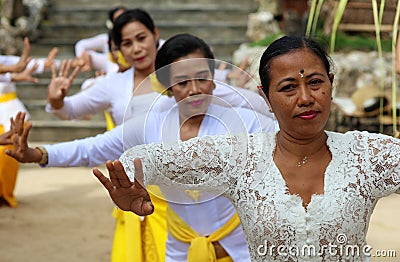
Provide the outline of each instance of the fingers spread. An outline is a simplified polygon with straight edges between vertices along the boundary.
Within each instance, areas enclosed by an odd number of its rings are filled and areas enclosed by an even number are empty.
[[[110,179],[112,183],[116,188],[120,188],[121,186],[118,179],[117,174],[115,170],[114,163],[110,161],[107,161],[106,163],[107,171],[108,169]]]
[[[92,172],[109,192],[113,190],[115,188],[112,182],[107,177],[103,175],[101,171],[96,168],[92,170]]]

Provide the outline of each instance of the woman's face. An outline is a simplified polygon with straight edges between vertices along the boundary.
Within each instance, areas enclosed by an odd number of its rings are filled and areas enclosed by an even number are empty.
[[[158,30],[156,29],[154,33],[149,30],[146,26],[141,23],[137,21],[132,22],[128,23],[122,28],[121,33],[122,39],[120,49],[125,58],[128,63],[134,67],[136,71],[154,70],[154,63],[157,51],[156,45],[158,37]]]
[[[208,60],[204,58],[204,55],[197,51],[174,61],[170,68],[170,82],[173,95],[178,105],[180,112],[189,117],[199,114],[205,114],[211,101],[211,97],[214,86],[213,79],[213,72],[210,71]]]
[[[279,56],[272,60],[270,67],[269,101],[279,123],[280,130],[287,133],[296,138],[309,138],[324,130],[330,111],[332,88],[333,74],[328,75],[322,62],[318,56],[308,49],[304,48]]]

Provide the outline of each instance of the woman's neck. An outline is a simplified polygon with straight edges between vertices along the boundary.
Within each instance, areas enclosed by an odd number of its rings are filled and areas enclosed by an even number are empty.
[[[143,70],[137,71],[139,70],[134,70],[134,84],[133,89],[134,91],[133,95],[138,95],[145,94],[153,92],[152,86],[148,76],[152,73],[154,72],[154,67],[150,67],[149,69]]]
[[[204,118],[204,115],[198,115],[188,118],[183,115],[180,115],[180,126],[181,124],[180,131],[180,136],[182,141],[186,141],[187,140],[198,136],[198,133],[202,122]]]
[[[306,139],[301,139],[295,138],[284,132],[279,132],[277,135],[277,145],[283,153],[292,155],[300,158],[309,157],[316,154],[325,148],[326,148],[326,143],[327,137],[326,133],[322,131],[314,137]]]

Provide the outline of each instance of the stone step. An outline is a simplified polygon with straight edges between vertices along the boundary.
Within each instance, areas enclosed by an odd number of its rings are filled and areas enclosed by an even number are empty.
[[[116,6],[124,6],[128,8],[142,8],[148,10],[157,7],[160,9],[171,9],[179,7],[179,6],[194,7],[201,9],[213,8],[215,6],[228,9],[231,7],[233,8],[254,9],[256,5],[256,1],[248,0],[202,0],[200,5],[199,0],[137,0],[133,2],[129,0],[122,0],[118,1],[118,4],[110,4],[110,2],[106,0],[97,0],[95,5],[92,0],[71,0],[67,1],[61,0],[52,0],[49,4],[49,8],[62,8],[81,7],[82,9],[87,8],[102,8],[107,11]]]
[[[48,78],[40,78],[41,76],[37,76],[39,79],[39,82],[34,84],[32,83],[18,83],[17,86],[17,94],[19,98],[23,101],[31,99],[41,99],[45,100],[47,99],[47,95],[48,85],[50,83],[50,79]],[[77,93],[77,92],[81,91],[81,84],[84,79],[76,79],[73,83],[69,90],[68,95],[72,95]]]
[[[256,11],[257,1],[229,0],[204,0],[200,2],[196,0],[138,0],[134,2],[126,0],[120,0],[118,4],[131,8],[141,7],[150,13],[159,29],[161,38],[166,39],[177,33],[192,33],[204,39],[209,45],[213,47],[216,58],[226,61],[231,63],[233,53],[242,43],[247,41],[246,35],[247,21],[248,14]],[[98,0],[94,2],[90,0],[49,0],[45,18],[40,25],[41,37],[31,44],[31,56],[36,57],[46,57],[48,52],[54,47],[59,47],[58,59],[74,58],[74,45],[78,40],[106,32],[105,23],[108,11],[116,5],[104,0]],[[67,141],[83,137],[92,136],[105,131],[105,122],[103,113],[96,114],[88,120],[70,121],[60,120],[44,110],[47,98],[47,86],[51,79],[51,72],[36,76],[40,79],[38,84],[17,84],[17,90],[18,96],[30,112],[33,125],[29,139],[34,142],[48,141],[53,142]],[[74,81],[70,91],[69,95],[79,92],[81,83],[93,75],[80,73]]]
[[[32,127],[31,131],[29,135],[29,141],[35,142],[42,141],[47,141],[58,142],[69,141],[86,137],[93,136],[106,132],[105,123],[101,121],[87,121],[83,120],[75,121],[63,121],[41,120],[37,120],[31,119]]]
[[[36,120],[57,121],[65,121],[67,120],[62,120],[57,117],[51,113],[46,112],[45,109],[47,102],[46,100],[38,99],[39,100],[30,99],[28,100],[21,100],[24,104],[30,114],[32,120]],[[85,116],[85,120],[88,121],[102,122],[105,123],[104,113],[97,113],[99,114]]]
[[[76,42],[75,40],[65,39],[41,39],[40,42],[32,43],[31,48],[33,54],[38,57],[45,57],[50,50],[54,47],[58,47],[60,49],[59,53],[61,57],[68,58],[74,58],[74,45]],[[245,40],[239,39],[231,40],[225,39],[220,40],[212,40],[206,42],[213,48],[215,57],[218,59],[229,62],[231,62],[233,53]],[[168,36],[162,37],[162,38],[167,40]]]
[[[251,7],[245,8],[242,6],[203,5],[178,5],[176,6],[143,8],[151,15],[157,27],[161,23],[165,21],[187,22],[188,21],[227,21],[239,22],[247,23],[247,17],[250,12],[254,12],[256,10]],[[110,8],[109,6],[96,6],[94,7],[71,6],[65,7],[53,7],[48,15],[48,20],[43,22],[55,24],[74,22],[86,23],[87,22],[101,24],[105,29],[105,22],[107,18],[107,14]]]
[[[171,36],[179,32],[191,33],[207,40],[216,39],[220,40],[225,39],[229,39],[233,33],[237,34],[237,38],[241,39],[245,38],[246,25],[240,22],[232,22],[216,21],[211,24],[208,22],[200,22],[194,21],[192,22],[164,22],[158,25],[161,37],[166,36]],[[98,24],[88,24],[83,26],[79,23],[68,23],[66,24],[59,24],[44,26],[41,29],[41,35],[42,39],[68,39],[71,41],[77,41],[80,39],[93,36],[105,32],[104,27]],[[59,35],[55,34],[56,31]],[[218,33],[218,35],[214,34]]]

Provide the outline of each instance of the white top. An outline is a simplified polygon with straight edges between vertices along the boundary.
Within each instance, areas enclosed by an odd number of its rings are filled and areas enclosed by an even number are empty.
[[[81,56],[83,52],[89,50],[93,50],[105,53],[109,53],[108,40],[108,35],[107,33],[103,33],[92,37],[79,40],[75,45],[75,53],[76,57],[77,57]]]
[[[86,115],[99,113],[108,109],[114,122],[117,126],[123,122],[125,111],[130,102],[133,93],[134,79],[134,69],[131,68],[126,71],[121,73],[111,73],[97,80],[88,88],[74,95],[65,97],[63,107],[56,110],[52,109],[50,104],[46,104],[46,111],[54,114],[58,117],[66,120],[79,119]],[[251,91],[239,88],[232,87],[225,83],[217,82],[213,94],[235,107],[242,107],[249,108],[269,117],[272,116],[266,103],[261,96]],[[165,108],[171,108],[175,103],[175,99],[163,95],[160,99],[165,100]],[[134,101],[141,101],[144,103],[149,101],[142,101],[143,95],[139,96],[133,96]],[[147,112],[149,105],[143,107],[142,113]],[[159,95],[155,93],[149,96],[155,97]],[[138,105],[136,108],[140,108]]]
[[[5,131],[11,130],[10,129],[10,118],[12,117],[16,117],[16,116],[19,111],[28,113],[27,114],[25,118],[30,120],[30,116],[27,110],[21,101],[17,98],[14,99],[0,103],[0,125],[3,125]],[[12,83],[0,83],[0,95],[9,93],[13,92],[17,92],[16,91],[15,83],[11,82]]]
[[[209,235],[224,225],[236,212],[229,200],[224,197],[201,193],[197,201],[192,198],[183,191],[179,190],[165,188],[161,188],[162,192],[169,202],[169,206],[194,230],[199,234],[203,236]],[[267,118],[247,109],[241,108],[229,108],[216,105],[210,105],[205,117],[202,122],[197,136],[199,136],[229,133],[257,132],[262,130],[269,131],[274,130],[274,124],[272,118]],[[151,112],[146,122],[145,128],[137,128],[137,123],[125,123],[124,134],[125,146],[129,147],[140,144],[167,141],[175,141],[180,139],[179,130],[180,126],[178,109],[175,105],[170,111],[164,111],[163,113]],[[242,228],[238,227],[230,234],[219,241],[226,251],[230,254],[234,261],[250,261],[250,257]],[[189,245],[178,241],[169,234],[168,235],[166,254],[166,261],[179,261],[186,262]]]
[[[324,195],[313,195],[306,211],[303,207],[301,198],[296,195],[290,195],[284,180],[273,160],[273,156],[276,145],[275,133],[263,133],[232,136],[224,135],[196,138],[176,144],[157,144],[137,146],[125,152],[121,158],[129,177],[133,179],[134,171],[132,161],[136,156],[142,158],[145,184],[157,183],[162,185],[179,184],[181,188],[198,188],[193,183],[199,184],[210,191],[219,191],[224,187],[224,195],[230,199],[238,211],[249,246],[252,261],[343,261],[370,261],[365,252],[367,230],[370,217],[379,198],[395,193],[400,193],[400,141],[392,137],[364,132],[353,131],[343,134],[328,132],[327,144],[332,155],[332,159],[325,172],[324,185]],[[336,249],[329,251],[328,247],[336,244]],[[351,250],[359,251],[359,255],[352,255]],[[161,172],[164,176],[155,176]]]
[[[144,119],[139,117],[133,118],[126,122],[123,128],[119,126],[107,133],[91,138],[53,145],[45,147],[49,153],[49,161],[48,166],[54,166],[62,163],[70,165],[79,165],[103,163],[106,159],[115,159],[123,153],[122,128],[124,132],[125,147],[148,143],[163,141],[176,141],[179,137],[179,118],[177,105],[168,110],[161,112],[155,106]],[[196,203],[183,192],[163,191],[167,199],[180,202],[170,202],[171,208],[190,226],[201,235],[208,235],[223,226],[235,213],[235,209],[225,197],[216,197],[206,193],[202,194]],[[273,119],[244,108],[230,108],[217,105],[210,105],[200,127],[198,135],[202,136],[212,134],[270,131],[274,129]],[[249,261],[250,259],[242,228],[238,227],[230,234],[219,242],[235,261]],[[169,235],[167,243],[166,261],[187,261],[187,252],[189,245],[178,241]],[[114,158],[109,158],[111,154]]]
[[[37,63],[38,67],[34,73],[43,73],[44,69],[44,64],[46,60],[45,58],[36,58],[31,60],[28,64],[26,68],[32,68]],[[20,57],[19,56],[7,55],[0,55],[0,64],[7,65],[12,65],[17,64],[20,59]],[[7,83],[11,82],[11,78],[9,73],[4,73],[6,74],[0,74],[0,82],[7,82]],[[2,92],[0,89],[0,93]]]
[[[86,51],[90,55],[92,66],[93,68],[97,70],[103,70],[107,73],[116,72],[119,70],[119,65],[113,62],[109,59],[109,53],[102,53],[91,50]]]
[[[30,117],[27,110],[21,101],[17,98],[1,103],[0,104],[0,125],[3,125],[5,131],[8,131],[10,128],[10,118],[15,116],[19,111],[27,113],[26,118],[27,119],[31,118]],[[8,73],[4,74],[0,74],[0,96],[6,94],[16,92],[16,87],[15,83],[11,82],[11,75]],[[0,64],[8,65],[12,65],[18,63],[20,56],[0,55]],[[44,63],[46,59],[33,59],[28,63],[27,68],[30,68],[36,64],[38,64],[38,68],[36,69],[35,73],[42,73],[44,69]]]

